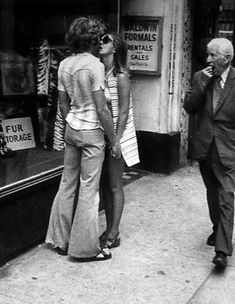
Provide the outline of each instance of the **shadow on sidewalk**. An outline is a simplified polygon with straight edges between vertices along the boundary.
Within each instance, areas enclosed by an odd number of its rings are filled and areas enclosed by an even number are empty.
[[[123,175],[123,184],[124,186],[133,182],[138,179],[142,177],[150,174],[150,172],[142,170],[131,168],[126,168]]]

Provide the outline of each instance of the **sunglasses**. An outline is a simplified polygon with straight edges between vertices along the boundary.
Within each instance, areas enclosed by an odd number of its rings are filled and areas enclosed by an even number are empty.
[[[111,35],[107,34],[103,36],[102,36],[100,40],[100,42],[102,42],[104,44],[108,44],[108,43],[113,41],[113,39]]]

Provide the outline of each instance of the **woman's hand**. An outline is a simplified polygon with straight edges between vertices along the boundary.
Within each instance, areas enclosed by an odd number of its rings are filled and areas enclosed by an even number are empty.
[[[120,158],[121,156],[121,146],[119,142],[117,142],[112,146],[111,151],[111,155],[115,158]]]

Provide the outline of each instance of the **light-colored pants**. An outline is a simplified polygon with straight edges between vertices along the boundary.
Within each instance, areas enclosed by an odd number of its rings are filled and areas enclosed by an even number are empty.
[[[74,257],[91,257],[96,255],[100,251],[99,244],[98,213],[99,203],[99,183],[104,155],[104,150],[105,144],[103,131],[100,129],[80,131],[76,131],[67,124],[65,134],[65,139],[66,143],[64,159],[64,169],[59,189],[53,203],[46,239],[46,243],[50,243],[55,246],[59,246],[63,248],[68,248],[68,254]]]

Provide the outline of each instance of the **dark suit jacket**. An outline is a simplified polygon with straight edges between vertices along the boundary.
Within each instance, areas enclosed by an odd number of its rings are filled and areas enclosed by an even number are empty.
[[[187,113],[195,115],[195,132],[193,142],[193,158],[200,161],[206,158],[209,148],[214,137],[215,139],[219,156],[223,165],[229,168],[235,168],[235,69],[231,66],[219,103],[218,111],[214,115],[212,102],[213,94],[213,78],[208,83],[208,79],[201,70],[194,75],[193,80],[192,90],[186,93],[184,104],[184,108]]]

